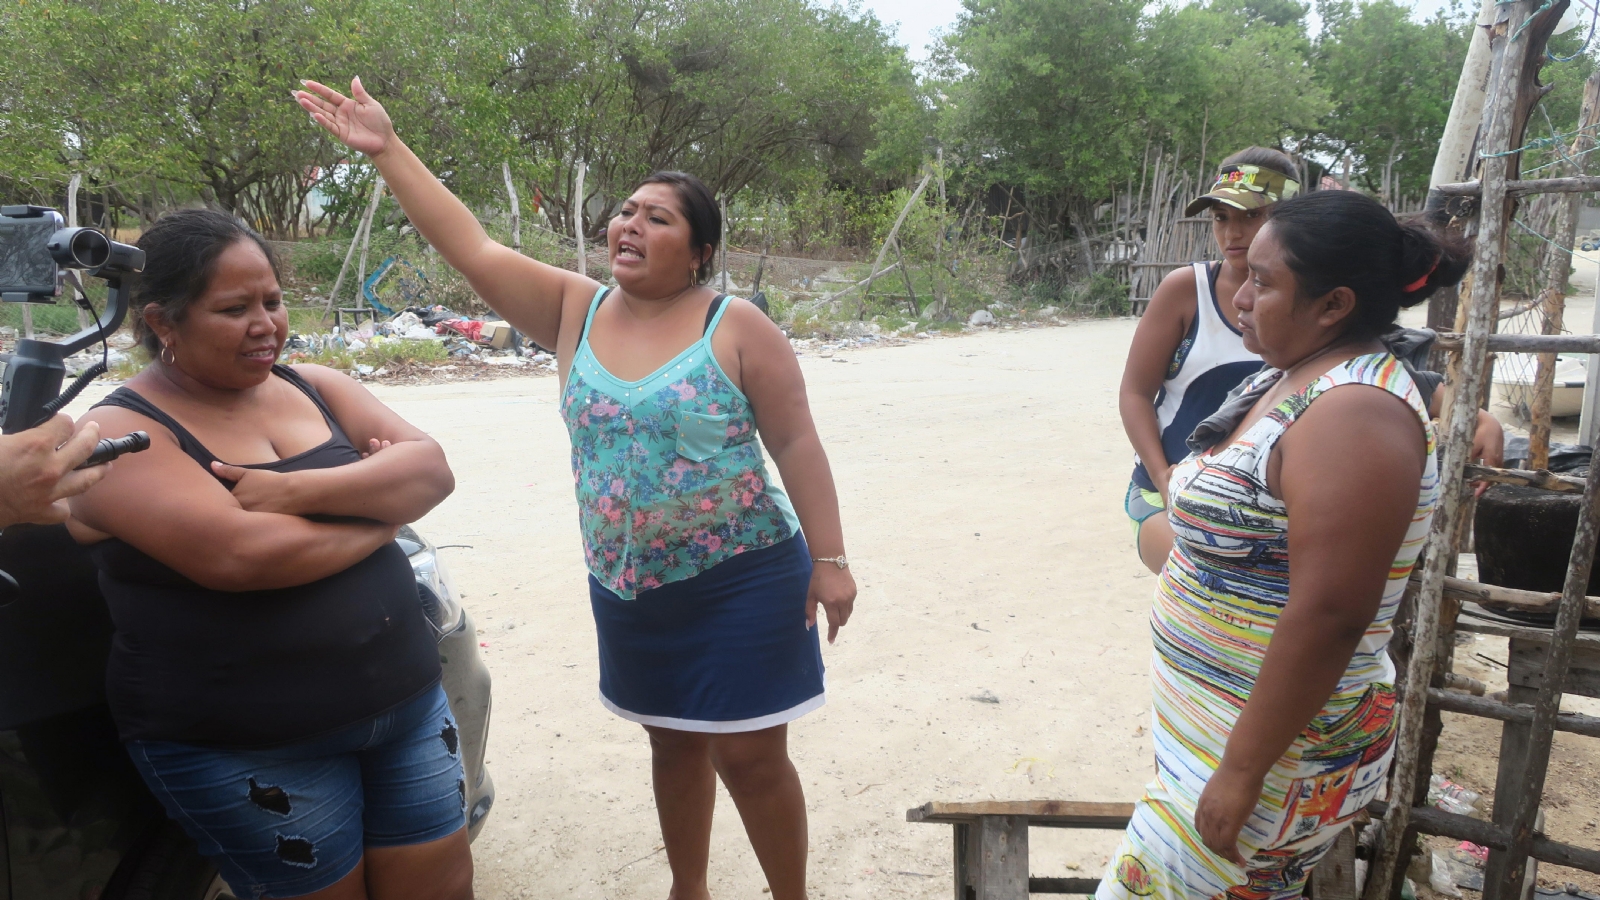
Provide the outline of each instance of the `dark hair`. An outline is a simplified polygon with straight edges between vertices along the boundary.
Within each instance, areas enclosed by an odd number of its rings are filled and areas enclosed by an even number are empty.
[[[1356,294],[1357,306],[1345,333],[1349,337],[1369,338],[1384,333],[1394,324],[1399,310],[1422,302],[1441,287],[1457,284],[1470,266],[1471,249],[1460,239],[1438,233],[1417,222],[1402,224],[1379,202],[1356,191],[1320,191],[1288,199],[1271,207],[1269,222],[1285,254],[1285,262],[1297,279],[1301,297],[1319,297],[1343,285]]]
[[[143,311],[150,303],[159,306],[161,318],[171,325],[181,322],[189,305],[203,295],[214,273],[218,257],[229,247],[241,241],[252,241],[262,250],[276,277],[281,275],[275,255],[262,236],[236,217],[209,209],[185,209],[166,214],[143,233],[136,245],[146,253],[145,268],[136,283],[131,298],[135,338],[153,355],[160,352],[160,340],[143,318]]]
[[[704,284],[714,275],[715,250],[720,243],[722,224],[720,209],[713,194],[702,181],[692,174],[676,171],[656,171],[638,183],[638,187],[650,184],[664,184],[673,188],[679,199],[682,213],[688,221],[691,231],[690,239],[691,251],[698,255],[707,244],[714,250],[698,264],[696,275],[699,283]]]
[[[1292,157],[1280,150],[1257,146],[1251,146],[1227,156],[1219,165],[1219,169],[1230,166],[1251,165],[1275,171],[1303,184],[1299,169]]]

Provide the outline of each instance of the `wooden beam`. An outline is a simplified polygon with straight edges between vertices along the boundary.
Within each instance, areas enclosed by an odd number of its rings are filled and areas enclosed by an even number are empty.
[[[1515,804],[1511,825],[1511,840],[1501,881],[1496,885],[1489,877],[1496,867],[1486,866],[1485,900],[1508,900],[1516,895],[1523,881],[1527,855],[1532,854],[1536,822],[1542,802],[1557,717],[1581,619],[1585,608],[1585,596],[1600,534],[1600,477],[1588,479],[1583,498],[1544,673],[1532,719],[1525,765],[1518,788],[1511,798],[1500,797],[1500,805],[1509,800]],[[1598,862],[1600,853],[1586,851]]]
[[[1572,176],[1546,179],[1515,180],[1507,183],[1507,193],[1516,197],[1552,193],[1586,193],[1600,191],[1600,176]],[[1443,195],[1453,197],[1478,197],[1481,192],[1479,180],[1441,185],[1436,189]]]
[[[1028,820],[1020,816],[982,816],[969,830],[968,866],[976,900],[1027,900],[1028,889],[1029,845]]]
[[[1098,889],[1101,879],[1091,878],[1065,877],[1029,877],[1028,882],[1028,893],[1033,894],[1059,894],[1094,895]]]
[[[1430,688],[1428,692],[1428,702],[1441,710],[1507,722],[1527,723],[1532,721],[1533,707],[1528,704],[1510,704],[1487,698],[1477,697],[1453,691]],[[1559,731],[1593,737],[1600,737],[1600,718],[1584,715],[1579,713],[1563,711],[1558,714],[1555,728]]]
[[[1551,473],[1545,470],[1530,470],[1508,469],[1468,464],[1464,471],[1466,480],[1538,488],[1555,492],[1580,493],[1584,490],[1586,479],[1575,476]]]
[[[1588,334],[1568,334],[1548,335],[1495,333],[1488,336],[1488,348],[1490,352],[1559,353],[1586,354],[1600,353],[1600,335]],[[1462,335],[1446,332],[1438,335],[1434,345],[1437,349],[1458,353],[1463,347]]]
[[[1500,275],[1512,202],[1507,190],[1513,152],[1521,141],[1516,108],[1525,60],[1536,44],[1532,34],[1517,42],[1509,39],[1534,13],[1534,0],[1520,0],[1497,7],[1491,38],[1493,60],[1481,135],[1481,184],[1478,224],[1471,274],[1473,288],[1459,364],[1460,378],[1444,416],[1447,424],[1439,438],[1444,447],[1438,471],[1440,499],[1431,524],[1429,543],[1436,551],[1426,555],[1421,586],[1413,616],[1411,652],[1405,671],[1406,690],[1399,707],[1389,796],[1408,801],[1430,777],[1421,767],[1427,710],[1425,689],[1439,669],[1439,639],[1444,580],[1454,555],[1449,550],[1465,515],[1463,478],[1477,421],[1477,400],[1484,385],[1489,351],[1487,339],[1499,313]],[[1364,900],[1390,900],[1403,884],[1403,848],[1412,819],[1410,802],[1398,802],[1387,814],[1363,894]],[[1543,56],[1544,42],[1537,42],[1539,57]]]
[[[1417,829],[1423,833],[1468,841],[1492,849],[1502,850],[1509,846],[1509,836],[1500,828],[1491,823],[1431,807],[1415,807],[1410,810],[1410,816]],[[1534,838],[1530,856],[1541,861],[1600,873],[1600,851],[1578,847],[1549,839],[1542,834]],[[1376,818],[1386,814],[1389,805],[1383,801],[1375,801],[1367,806],[1368,812]]]
[[[1041,827],[1119,830],[1126,828],[1133,814],[1135,804],[1046,800],[1026,801],[930,802],[907,811],[907,821],[944,824],[973,823],[981,816],[1025,816],[1031,825]]]
[[[1443,597],[1462,602],[1474,602],[1486,605],[1494,604],[1531,612],[1548,613],[1558,608],[1563,595],[1556,593],[1547,593],[1508,588],[1447,576],[1444,581]],[[1585,617],[1600,617],[1600,597],[1585,597]],[[1407,590],[1414,591],[1419,589],[1421,582],[1420,575],[1413,573]]]

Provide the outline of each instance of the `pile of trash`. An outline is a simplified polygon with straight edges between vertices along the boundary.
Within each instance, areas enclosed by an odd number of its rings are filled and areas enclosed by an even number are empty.
[[[526,369],[546,375],[557,370],[553,354],[529,341],[507,323],[495,318],[480,318],[462,314],[443,306],[421,307],[412,306],[380,321],[377,311],[360,310],[358,323],[339,322],[329,332],[289,335],[280,362],[308,361],[331,354],[366,355],[369,361],[355,360],[351,373],[358,377],[440,375],[449,378],[487,368]],[[416,354],[406,352],[405,345],[412,342],[430,342],[438,351]]]

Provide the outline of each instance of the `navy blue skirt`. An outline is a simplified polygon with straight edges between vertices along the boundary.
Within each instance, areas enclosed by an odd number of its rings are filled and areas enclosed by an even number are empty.
[[[598,638],[601,700],[617,715],[641,724],[694,732],[727,733],[759,730],[792,721],[824,703],[824,680],[818,628],[805,626],[805,610],[812,565],[804,538],[798,535],[781,543],[735,556],[692,578],[639,593],[636,600],[623,600],[590,575],[589,585]]]

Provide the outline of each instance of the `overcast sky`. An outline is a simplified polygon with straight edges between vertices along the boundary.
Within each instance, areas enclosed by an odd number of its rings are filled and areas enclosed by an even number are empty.
[[[961,0],[862,0],[864,7],[873,11],[881,22],[892,25],[898,23],[897,31],[900,42],[909,47],[911,59],[921,62],[927,55],[926,46],[934,40],[934,32],[953,24],[962,10]],[[1423,18],[1448,5],[1448,0],[1414,0],[1413,6]]]

